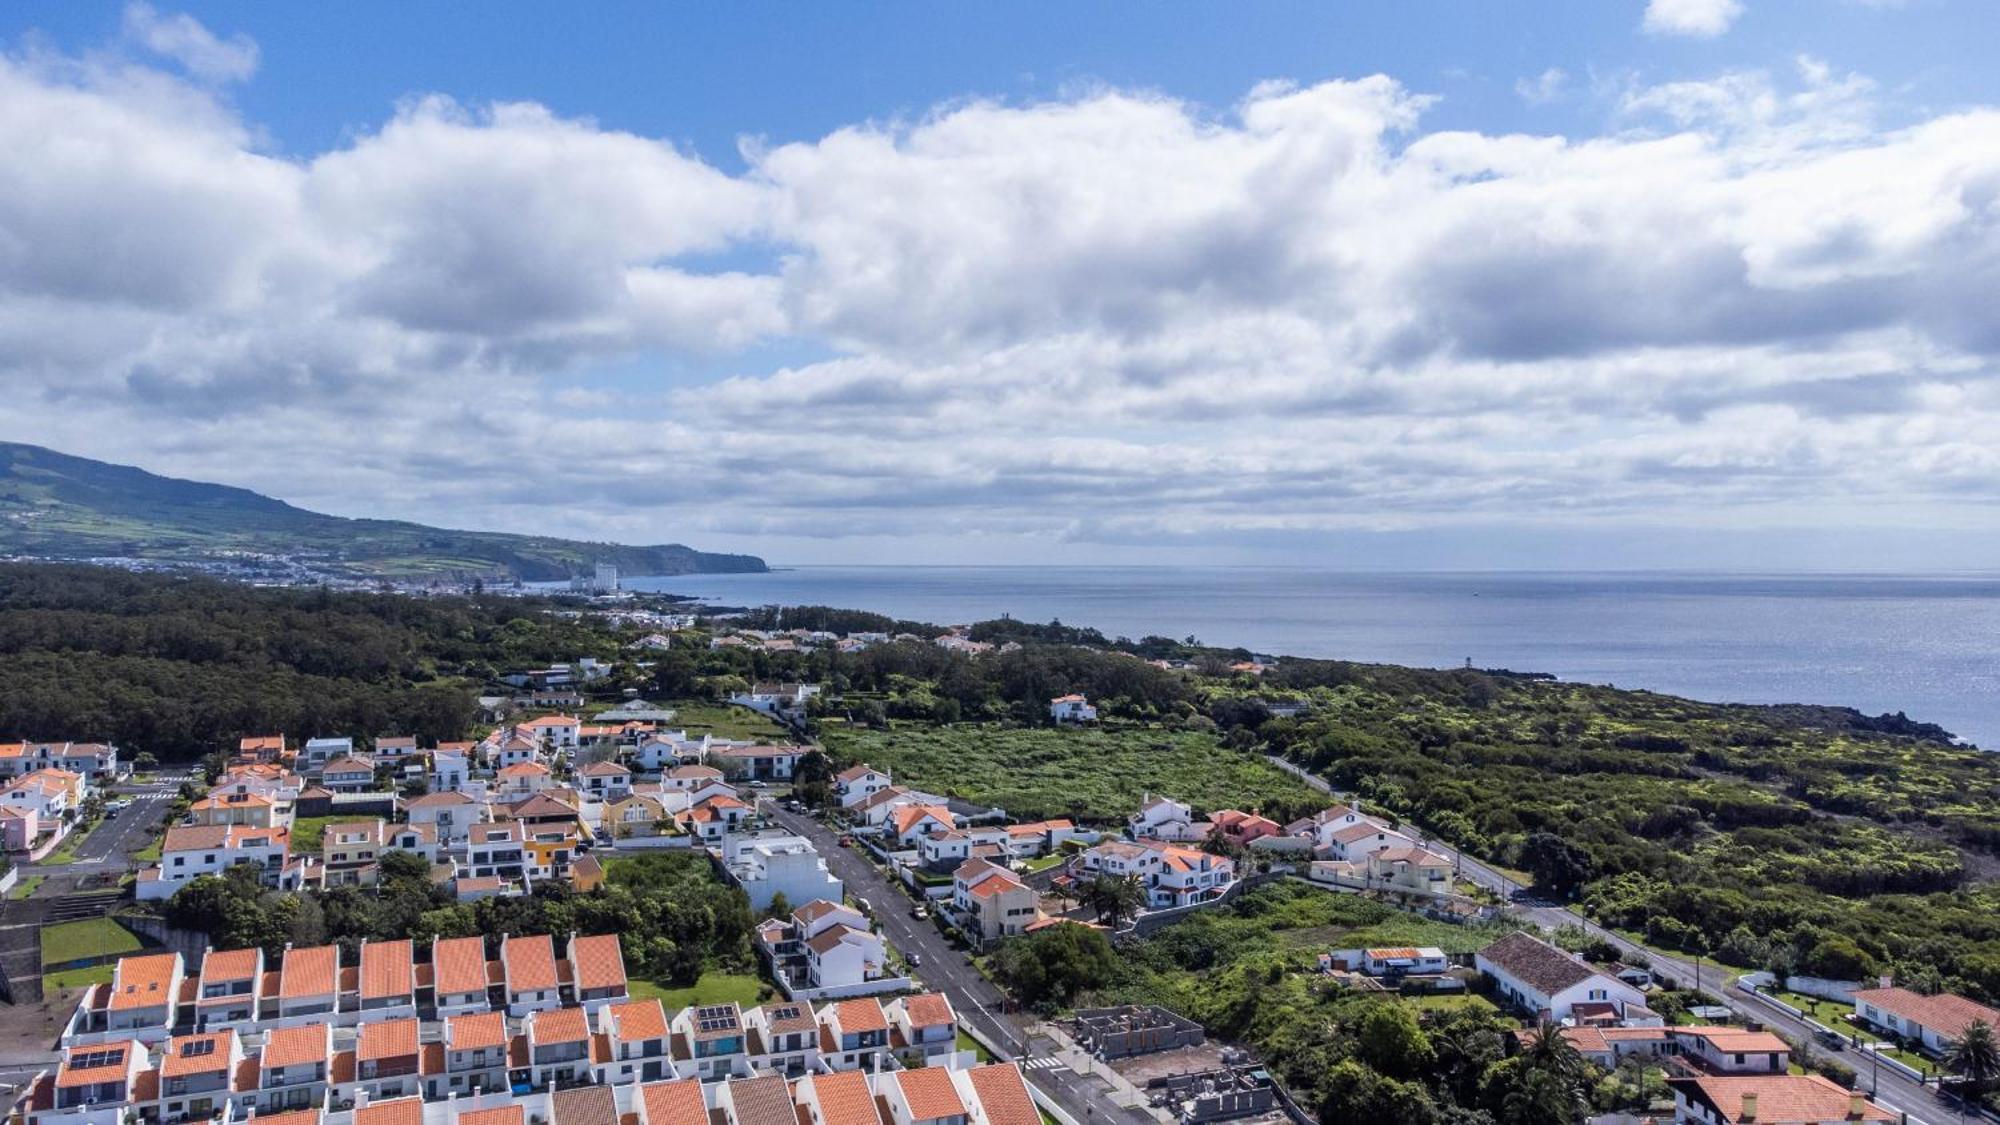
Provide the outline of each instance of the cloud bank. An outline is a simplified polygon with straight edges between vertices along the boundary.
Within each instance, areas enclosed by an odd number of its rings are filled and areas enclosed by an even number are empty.
[[[1501,135],[1425,130],[1429,97],[1386,76],[1258,87],[1222,110],[1109,87],[1029,105],[972,100],[795,143],[745,144],[745,171],[729,174],[674,145],[519,103],[470,106],[422,95],[330,152],[276,155],[221,88],[255,70],[256,46],[135,6],[125,36],[149,53],[0,57],[0,379],[0,434],[248,486],[334,510],[496,527],[753,546],[762,538],[986,536],[1109,547],[1455,526],[1987,526],[1999,484],[2000,111],[1975,108],[1878,128],[1869,83],[1821,64],[1628,90],[1603,136]],[[1653,3],[1689,29],[1736,6]],[[1562,88],[1546,74],[1523,95]]]

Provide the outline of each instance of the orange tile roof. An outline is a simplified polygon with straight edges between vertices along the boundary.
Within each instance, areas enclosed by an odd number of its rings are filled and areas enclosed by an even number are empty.
[[[432,950],[436,992],[441,996],[480,992],[485,990],[489,982],[484,937],[473,936],[437,940]]]
[[[414,992],[414,963],[413,944],[408,940],[363,943],[361,951],[360,976],[360,995],[363,1000],[408,996]]]
[[[1793,1125],[1799,1123],[1899,1120],[1897,1115],[1864,1100],[1860,1118],[1849,1116],[1853,1092],[1819,1075],[1766,1075],[1758,1076],[1703,1076],[1669,1079],[1669,1086],[1719,1111],[1725,1121],[1735,1121],[1741,1112],[1743,1094],[1756,1096],[1756,1120],[1763,1125]]]
[[[532,1045],[540,1045],[588,1041],[589,1033],[584,1009],[567,1007],[533,1012],[527,1019],[527,1032]]]
[[[269,1069],[293,1066],[311,1062],[327,1060],[330,1053],[330,1025],[322,1023],[315,1023],[300,1026],[274,1029],[267,1038],[260,1059],[260,1066]]]
[[[709,1125],[709,1118],[702,1091],[702,1083],[697,1079],[648,1083],[640,1088],[640,1099],[645,1125]]]
[[[522,1106],[518,1104],[508,1104],[480,1110],[461,1111],[457,1118],[457,1125],[522,1125],[524,1114]]]
[[[180,964],[180,956],[176,953],[130,955],[119,960],[114,971],[110,1008],[115,1011],[149,1007],[171,1003],[175,998],[171,992],[174,975]]]
[[[947,997],[941,993],[919,993],[904,998],[903,1005],[905,1015],[912,1027],[929,1027],[955,1022],[955,1014]]]
[[[361,1024],[356,1042],[356,1057],[359,1062],[377,1061],[414,1055],[418,1052],[420,1021],[414,1017],[399,1019],[374,1021]]]
[[[820,1108],[821,1125],[882,1125],[883,1120],[865,1075],[859,1071],[843,1071],[827,1074],[817,1074],[811,1077],[811,1086]]]
[[[647,999],[610,1005],[605,1010],[619,1039],[623,1041],[634,1041],[665,1038],[668,1033],[667,1017],[659,999]]]
[[[920,1121],[967,1115],[967,1111],[947,1069],[939,1067],[926,1067],[895,1072],[897,1083],[909,1108],[913,1120]]]
[[[413,1096],[391,1099],[366,1105],[355,1110],[353,1116],[354,1125],[423,1125],[423,1101],[421,1097]]]
[[[475,1050],[505,1045],[508,1037],[505,1016],[502,1012],[484,1012],[448,1017],[445,1022],[445,1042],[451,1050]]]
[[[869,997],[842,1001],[832,1005],[835,1018],[842,1033],[849,1034],[873,1030],[887,1030],[888,1024],[878,1000]]]
[[[623,964],[619,937],[613,934],[576,937],[572,942],[571,953],[578,989],[622,989],[627,984],[627,974]]]
[[[986,1125],[1039,1125],[1041,1118],[1017,1064],[1008,1062],[974,1067],[965,1072],[985,1112]]]
[[[289,949],[285,951],[280,972],[280,999],[289,999],[335,993],[337,985],[339,964],[337,946],[321,946]]]
[[[173,1078],[225,1070],[231,1065],[230,1052],[234,1042],[234,1031],[226,1030],[221,1032],[173,1037],[164,1045],[160,1069],[163,1078]]]
[[[900,807],[892,814],[895,834],[899,836],[906,834],[917,824],[928,819],[937,819],[949,827],[954,822],[949,811],[938,806],[913,804]]]
[[[1949,1039],[1957,1039],[1973,1022],[1984,1022],[1991,1026],[2000,1026],[2000,1011],[1955,994],[1947,993],[1924,995],[1899,987],[1857,990],[1853,995],[1857,1004],[1868,1003],[1881,1010],[1914,1022]]]
[[[148,1051],[140,1042],[130,1040],[72,1047],[65,1055],[57,1076],[56,1084],[59,1088],[123,1081],[133,1060],[145,1061]],[[85,1062],[93,1064],[88,1066],[78,1065]]]
[[[257,975],[260,963],[260,951],[256,948],[235,950],[222,950],[210,949],[204,954],[200,975],[201,984],[205,985],[251,979]]]

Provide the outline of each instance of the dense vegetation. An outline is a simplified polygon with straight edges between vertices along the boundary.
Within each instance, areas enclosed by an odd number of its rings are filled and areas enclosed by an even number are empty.
[[[1598,917],[1669,946],[1720,953],[1733,963],[1854,979],[1886,970],[2000,998],[2000,893],[1976,878],[1993,870],[2000,819],[2000,758],[1944,742],[1941,730],[1894,716],[1871,720],[1840,709],[1721,706],[1650,694],[1467,672],[1431,673],[1287,660],[1254,690],[1288,689],[1313,702],[1311,713],[1277,721],[1237,708],[1229,737],[1282,752],[1378,805],[1483,856],[1528,870],[1548,889],[1577,896]]]
[[[705,856],[682,852],[655,852],[615,861],[600,889],[578,894],[561,881],[543,881],[527,896],[499,896],[461,904],[431,881],[428,863],[410,853],[388,852],[382,858],[381,886],[376,889],[345,887],[323,892],[283,893],[263,889],[247,866],[194,880],[166,903],[166,916],[174,925],[205,933],[219,949],[262,947],[268,957],[279,957],[286,945],[341,944],[351,964],[361,941],[513,934],[619,934],[628,974],[668,984],[691,985],[707,967],[745,972],[752,962],[749,941],[753,919],[742,891],[721,883]]]
[[[400,576],[494,575],[532,580],[563,579],[606,561],[629,574],[667,575],[698,572],[766,570],[763,561],[750,556],[703,553],[677,544],[637,547],[510,534],[446,530],[397,521],[346,519],[307,511],[243,489],[169,478],[20,443],[0,443],[0,552],[34,557],[81,558],[110,556],[168,559],[212,559],[227,553],[252,552],[293,557],[310,556],[326,570],[363,575]]]
[[[1258,756],[1222,748],[1211,734],[1156,729],[1068,730],[982,726],[874,731],[829,724],[821,733],[830,753],[841,762],[864,761],[891,772],[900,783],[999,807],[1020,818],[1070,817],[1089,822],[1121,824],[1147,794],[1170,794],[1204,812],[1225,808],[1261,811],[1284,822],[1323,808],[1326,799]]]
[[[518,599],[430,599],[250,587],[211,580],[140,574],[89,566],[0,564],[0,738],[115,742],[129,752],[149,751],[164,760],[192,760],[250,734],[284,732],[298,739],[323,734],[413,734],[426,739],[462,738],[474,717],[475,690],[500,668],[611,653],[615,644],[591,628],[550,615],[538,604]]]
[[[1222,909],[1200,913],[1113,953],[1100,934],[1078,927],[1058,927],[1004,945],[993,957],[994,972],[1029,999],[1048,1007],[1069,1003],[1126,1002],[1161,1004],[1199,1021],[1216,1037],[1250,1044],[1299,1101],[1323,1121],[1393,1121],[1403,1125],[1489,1125],[1494,1122],[1569,1125],[1587,1109],[1637,1108],[1661,1091],[1659,1078],[1634,1067],[1600,1079],[1572,1051],[1513,1051],[1508,1022],[1484,1001],[1441,1000],[1434,1005],[1348,990],[1313,972],[1316,955],[1331,948],[1433,943],[1452,950],[1469,950],[1492,940],[1500,931],[1423,922],[1357,896],[1337,895],[1291,882],[1261,887]]]

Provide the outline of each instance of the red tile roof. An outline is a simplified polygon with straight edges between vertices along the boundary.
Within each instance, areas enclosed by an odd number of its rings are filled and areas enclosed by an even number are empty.
[[[589,1033],[584,1008],[566,1007],[534,1012],[527,1018],[527,1032],[532,1046],[588,1041]]]
[[[649,1083],[640,1088],[640,1097],[645,1125],[709,1125],[709,1118],[702,1091],[702,1084],[697,1078],[675,1081]]]
[[[71,1047],[66,1053],[57,1075],[56,1086],[61,1087],[91,1085],[124,1080],[132,1063],[136,1059],[143,1063],[147,1056],[147,1049],[137,1041],[118,1041],[100,1044]],[[86,1060],[94,1065],[86,1066],[77,1065]]]
[[[280,999],[290,999],[331,994],[336,991],[339,965],[337,946],[321,946],[287,949],[284,954],[280,971]]]
[[[414,1055],[418,1052],[420,1021],[413,1017],[400,1019],[371,1021],[361,1024],[356,1042],[356,1057],[359,1062],[377,1061]]]
[[[353,1116],[354,1125],[423,1125],[423,1101],[421,1097],[412,1096],[371,1103],[355,1110]]]
[[[615,934],[579,936],[572,941],[571,954],[578,988],[587,990],[622,989],[627,985],[627,975],[622,960],[619,937]]]
[[[322,1023],[314,1023],[300,1026],[274,1029],[267,1038],[261,1054],[260,1065],[267,1069],[291,1066],[328,1059],[330,1051],[330,1025]]]
[[[831,1006],[842,1034],[850,1034],[874,1030],[887,1030],[888,1024],[878,1000],[870,998],[859,998],[839,1002]]]
[[[475,1050],[505,1045],[508,1037],[505,1015],[499,1011],[448,1017],[445,1022],[445,1042],[450,1050]]]
[[[225,1071],[232,1065],[230,1055],[235,1039],[233,1031],[226,1030],[221,1032],[173,1037],[168,1040],[162,1050],[161,1073],[163,1078],[171,1078]]]
[[[914,1121],[922,1121],[966,1115],[967,1111],[947,1069],[938,1066],[893,1072]]]
[[[2000,1011],[1955,994],[1924,995],[1899,987],[1857,990],[1853,995],[1856,1004],[1868,1003],[1880,1010],[1914,1022],[1948,1039],[1958,1039],[1971,1023],[1982,1022],[2000,1029]]]
[[[436,990],[441,996],[481,992],[485,990],[489,982],[484,938],[475,936],[437,940],[432,951]]]
[[[360,995],[363,1000],[410,996],[414,990],[415,979],[413,944],[408,940],[363,943],[361,951],[360,976]]]
[[[668,1021],[663,1007],[659,999],[647,999],[610,1005],[604,1010],[619,1040],[628,1042],[652,1039],[664,1039],[668,1033]]]
[[[173,978],[181,960],[177,953],[129,955],[120,959],[115,968],[110,1005],[111,1011],[128,1010],[169,1004],[177,998],[172,993]]]
[[[1757,1125],[1806,1125],[1823,1122],[1874,1121],[1897,1121],[1899,1116],[1864,1100],[1860,1118],[1849,1115],[1855,1093],[1818,1075],[1767,1075],[1759,1076],[1705,1076],[1669,1079],[1669,1086],[1698,1103],[1704,1103],[1716,1110],[1724,1122],[1738,1122],[1744,1094],[1755,1095]]]
[[[904,998],[903,1007],[906,1018],[913,1027],[925,1027],[936,1026],[955,1022],[956,1017],[947,997],[941,993],[919,993]]]
[[[986,1125],[1039,1125],[1041,1118],[1017,1064],[1008,1062],[974,1067],[965,1072],[985,1112]]]
[[[524,1118],[524,1110],[520,1104],[508,1104],[480,1110],[461,1111],[457,1118],[457,1125],[522,1125]]]
[[[882,1125],[883,1119],[865,1075],[859,1071],[844,1071],[828,1074],[815,1074],[811,1079],[812,1090],[820,1106],[821,1125]]]

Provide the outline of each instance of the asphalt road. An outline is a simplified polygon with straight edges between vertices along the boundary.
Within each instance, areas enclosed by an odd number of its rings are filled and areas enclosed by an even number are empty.
[[[1574,925],[1611,943],[1625,953],[1643,955],[1655,969],[1681,981],[1700,980],[1704,990],[1747,1021],[1760,1023],[1800,1040],[1813,1041],[1815,1049],[1825,1054],[1829,1049],[1813,1040],[1813,1031],[1807,1024],[1741,993],[1725,971],[1710,963],[1698,967],[1694,961],[1640,946],[1593,923],[1572,909],[1528,896],[1527,889],[1517,881],[1435,839],[1429,839],[1415,825],[1405,825],[1422,846],[1454,862],[1463,879],[1492,890],[1518,907],[1516,916],[1549,930]],[[1840,1052],[1840,1061],[1856,1070],[1859,1086],[1886,1108],[1905,1115],[1913,1125],[1951,1125],[1959,1120],[1957,1110],[1947,1107],[1934,1090],[1894,1071],[1876,1066],[1866,1054],[1853,1050]],[[1352,796],[1335,791],[1324,780],[1279,757],[1268,760],[1334,799],[1349,800]]]
[[[116,793],[115,797],[133,801],[128,807],[110,814],[84,839],[73,862],[62,864],[32,864],[24,868],[24,873],[50,875],[132,870],[141,865],[130,858],[130,852],[144,848],[159,830],[175,790],[172,786],[153,785],[144,787],[128,787]]]
[[[763,810],[779,825],[812,841],[833,874],[842,880],[849,895],[866,902],[889,943],[907,958],[914,952],[922,962],[912,972],[930,990],[947,994],[961,1021],[975,1025],[988,1041],[1006,1046],[1001,1056],[1026,1061],[1037,1058],[1037,1042],[1046,1056],[1054,1044],[1046,1039],[1031,1042],[1019,1020],[1001,1011],[1007,998],[972,966],[963,953],[953,948],[930,921],[910,918],[913,899],[856,850],[840,847],[837,835],[810,817],[789,813],[767,800]],[[1104,1081],[1077,1073],[1065,1065],[1023,1066],[1027,1078],[1066,1109],[1079,1123],[1153,1120],[1145,1110],[1117,1104]]]

